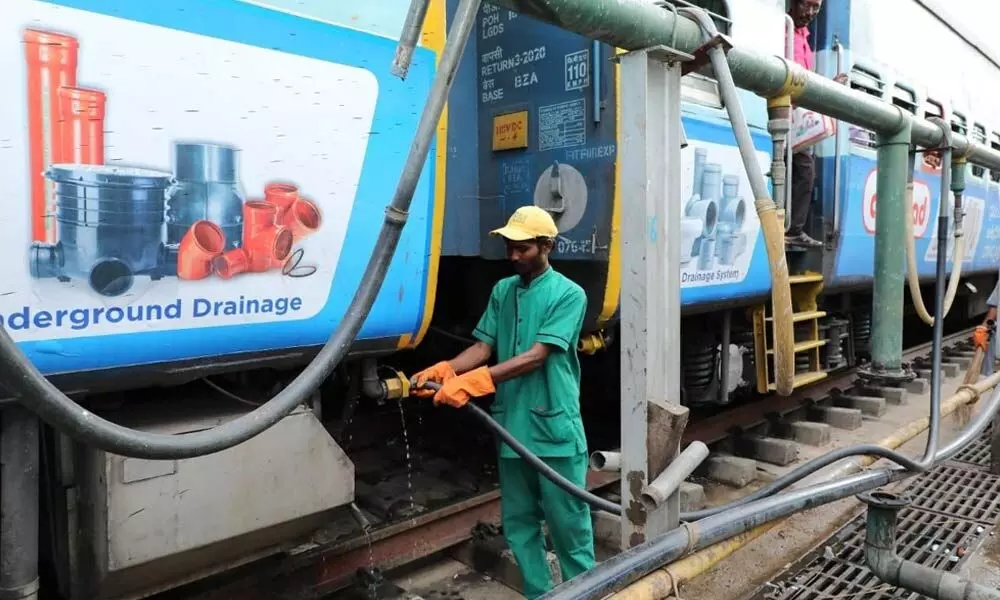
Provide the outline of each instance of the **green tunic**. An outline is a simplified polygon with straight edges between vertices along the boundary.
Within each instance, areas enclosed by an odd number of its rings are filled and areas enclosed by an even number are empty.
[[[582,288],[550,267],[526,286],[519,275],[503,279],[495,285],[487,308],[474,333],[475,337],[493,348],[502,362],[527,351],[537,341],[553,347],[544,365],[532,372],[499,384],[491,411],[496,420],[535,455],[577,486],[585,487],[588,463],[586,440],[579,406],[580,384],[580,367],[576,349],[588,301]],[[501,444],[498,470],[501,492],[501,514],[504,536],[520,567],[524,580],[523,594],[530,600],[543,594],[552,587],[541,526],[543,520],[548,523],[554,550],[559,560],[563,579],[568,580],[593,567],[595,563],[591,516],[587,504],[557,487],[531,467],[506,444]]]
[[[503,279],[494,286],[489,303],[474,332],[475,337],[495,348],[499,363],[530,350],[534,342],[542,342],[553,348],[543,366],[530,373],[498,384],[495,399],[491,411],[495,419],[534,454],[541,457],[568,457],[587,452],[586,442],[579,404],[580,386],[580,367],[576,349],[586,309],[587,299],[582,287],[550,267],[526,286],[519,275]],[[517,454],[505,444],[501,444],[500,458],[516,458]]]

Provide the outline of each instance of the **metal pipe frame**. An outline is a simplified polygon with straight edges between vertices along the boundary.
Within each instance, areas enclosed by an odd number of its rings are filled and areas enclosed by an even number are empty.
[[[680,175],[681,126],[680,101],[681,62],[691,58],[664,47],[643,49],[620,56],[622,88],[620,110],[631,117],[622,120],[622,263],[642,266],[622,271],[623,301],[621,307],[621,516],[621,548],[630,548],[679,525],[679,492],[652,511],[640,500],[643,489],[679,454],[681,437],[688,418],[688,409],[680,405],[680,226],[681,220]]]
[[[641,496],[641,500],[648,510],[655,510],[664,504],[672,496],[677,493],[681,485],[700,465],[709,455],[709,448],[699,440],[690,444],[671,464],[644,489]]]
[[[943,134],[933,123],[909,114],[900,108],[806,70],[784,57],[763,55],[734,46],[726,54],[737,86],[767,98],[790,94],[797,105],[882,134],[892,134],[901,131],[907,122],[911,123],[913,143],[923,147],[938,147],[944,143]],[[643,0],[484,0],[490,3],[625,50],[636,50],[667,44],[681,52],[692,53],[704,44],[697,22]],[[961,135],[954,135],[954,151],[958,156],[967,155],[968,161],[988,168],[1000,170],[1000,153]]]
[[[908,499],[886,492],[873,492],[860,495],[858,499],[868,505],[866,526],[865,557],[867,565],[877,577],[888,584],[940,600],[1000,600],[1000,592],[963,579],[953,574],[940,571],[902,558],[896,554],[896,529],[898,512],[909,504]]]
[[[425,19],[430,6],[431,0],[412,0],[406,16],[391,68],[392,74],[404,80],[408,73],[414,51],[418,43]]]
[[[37,417],[27,409],[18,404],[6,407],[0,414],[0,598],[34,599],[38,597],[39,583],[38,570],[39,546],[39,422]]]
[[[792,187],[792,172],[791,168],[793,153],[790,137],[785,133],[786,142],[783,149],[783,159],[785,167],[784,174],[784,195],[779,197],[775,190],[775,201],[784,211],[784,220],[783,225],[786,233],[791,226],[792,210],[791,196],[790,192]],[[784,57],[789,60],[794,60],[794,22],[790,15],[785,14],[785,40]],[[791,114],[789,109],[789,130],[791,125]]]
[[[840,228],[841,196],[842,185],[841,180],[842,166],[843,142],[842,127],[840,123],[836,123],[835,142],[834,181],[834,199],[832,221],[832,236],[835,241],[839,236]],[[836,54],[836,67],[838,75],[844,73],[844,49],[839,39],[834,39],[833,48]],[[786,58],[792,58],[787,55]]]
[[[612,451],[596,451],[591,454],[590,461],[591,470],[602,472],[620,472],[621,468],[621,453]]]
[[[901,129],[889,134],[879,134],[878,141],[876,192],[878,200],[877,211],[882,218],[876,219],[873,298],[872,366],[859,373],[869,378],[903,381],[913,376],[902,368],[902,332],[905,277],[905,215],[903,211],[912,209],[907,204],[907,180],[913,168],[910,161],[911,121],[904,121]]]

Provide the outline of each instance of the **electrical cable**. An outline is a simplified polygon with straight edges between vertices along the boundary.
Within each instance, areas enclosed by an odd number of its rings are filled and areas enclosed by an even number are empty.
[[[201,378],[201,381],[220,394],[230,399],[242,404],[254,407],[259,407],[262,403],[249,400],[226,389],[212,381],[206,377]]]

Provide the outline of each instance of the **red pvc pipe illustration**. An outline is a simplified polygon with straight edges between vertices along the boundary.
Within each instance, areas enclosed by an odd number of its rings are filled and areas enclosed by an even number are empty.
[[[252,239],[265,229],[276,226],[276,216],[277,210],[275,206],[269,202],[257,200],[252,200],[245,203],[243,209],[243,215],[244,219],[243,228],[243,247],[248,248]]]
[[[299,197],[286,214],[284,220],[279,221],[279,225],[287,228],[291,230],[293,234],[295,242],[316,231],[319,227],[321,223],[321,217],[320,212],[316,204],[305,198]]]
[[[105,94],[99,91],[72,87],[61,87],[58,92],[60,106],[61,150],[58,154],[58,161],[66,163],[104,165],[104,123],[106,100]]]
[[[213,266],[216,273],[221,279],[229,279],[236,275],[247,272],[250,266],[250,257],[244,248],[237,248],[216,257],[213,261]]]
[[[273,204],[276,208],[276,223],[281,223],[292,206],[299,197],[297,187],[291,184],[274,182],[276,183],[270,183],[265,186],[265,201]]]
[[[179,279],[188,280],[202,280],[212,273],[214,259],[221,255],[225,244],[225,237],[220,227],[209,221],[201,220],[194,223],[182,239],[179,246],[177,262],[177,273]]]
[[[79,44],[74,37],[27,28],[23,34],[27,71],[29,158],[31,190],[31,221],[32,241],[56,243],[56,221],[53,215],[55,210],[52,190],[42,173],[52,164],[61,162],[61,129],[58,125],[59,115],[59,104],[58,91],[60,87],[75,87],[77,83],[77,59]]]
[[[250,259],[249,271],[254,272],[263,272],[268,270],[275,264],[281,265],[290,255],[293,243],[293,236],[290,230],[285,228],[272,226],[260,231],[248,241],[244,248],[248,252]]]

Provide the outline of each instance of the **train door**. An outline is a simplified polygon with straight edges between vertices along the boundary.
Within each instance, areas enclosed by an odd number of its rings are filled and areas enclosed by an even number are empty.
[[[613,48],[487,3],[481,7],[475,56],[478,79],[479,188],[481,257],[490,260],[503,260],[506,252],[501,240],[489,237],[489,231],[500,226],[519,206],[536,205],[551,212],[560,231],[552,257],[558,269],[581,284],[588,293],[588,322],[593,325],[601,311],[607,285],[613,200],[615,196],[616,128],[616,107],[611,74]]]

